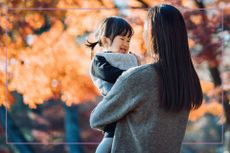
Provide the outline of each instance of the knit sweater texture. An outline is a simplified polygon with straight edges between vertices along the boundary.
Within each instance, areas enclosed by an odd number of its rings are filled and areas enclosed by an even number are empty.
[[[111,153],[179,153],[181,148],[189,115],[189,111],[185,110],[180,112],[170,112],[158,107],[160,102],[159,89],[159,83],[160,77],[157,72],[155,64],[148,64],[129,69],[121,75],[108,93],[103,99],[95,108],[91,113],[90,118],[90,126],[101,131],[107,125],[114,122],[117,122]]]

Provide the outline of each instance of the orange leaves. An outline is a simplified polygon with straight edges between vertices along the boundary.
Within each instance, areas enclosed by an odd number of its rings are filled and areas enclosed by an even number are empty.
[[[86,101],[93,100],[98,93],[95,88],[90,79],[88,69],[89,69],[90,57],[86,55],[86,53],[75,41],[75,37],[71,35],[67,32],[63,30],[63,26],[61,22],[57,20],[49,31],[44,33],[41,35],[34,38],[31,48],[26,48],[20,51],[13,63],[9,63],[9,70],[12,74],[12,79],[9,85],[9,88],[11,91],[16,90],[23,94],[24,102],[29,105],[30,108],[36,108],[37,105],[42,104],[46,100],[50,98],[57,98],[59,97],[69,105],[76,103],[80,103]]]
[[[1,43],[0,48],[0,106],[2,105],[6,107],[6,108],[10,108],[10,106],[14,103],[14,99],[13,98],[10,94],[9,90],[7,88],[7,80],[9,80],[9,76],[6,76],[6,56],[5,58],[6,53],[6,49]]]
[[[202,19],[201,15],[192,15],[190,18],[193,23],[197,25],[201,24],[202,20]]]
[[[5,31],[9,29],[10,31],[13,27],[12,23],[8,20],[7,15],[6,17],[7,13],[8,9],[7,9],[6,5],[3,4],[5,3],[1,4],[0,15],[0,29],[3,29]]]
[[[189,48],[193,48],[196,44],[194,40],[190,38],[188,38],[188,40]]]
[[[130,47],[130,51],[136,53],[140,55],[144,55],[146,51],[145,47],[144,49],[145,45],[143,39],[144,39],[143,36],[143,29],[141,25],[137,25],[139,26],[135,26],[134,29],[135,32],[133,38],[132,36]]]
[[[187,1],[189,0],[182,0],[181,2],[184,7],[191,8],[196,8],[194,1],[189,1],[191,0]]]
[[[0,26],[2,29],[7,30],[11,30],[13,27],[12,23],[11,23],[8,21],[6,16],[0,16],[0,24],[1,22]]]
[[[4,75],[1,71],[0,73],[0,106],[2,105],[6,107],[6,108],[10,108],[13,104],[14,102],[14,98],[13,100],[12,94],[11,96],[8,90],[7,91],[6,82],[6,75]]]
[[[200,80],[201,85],[203,93],[207,93],[206,94],[212,90],[214,89],[214,84],[212,82],[203,80]]]
[[[57,7],[60,8],[106,8],[104,7],[109,8],[114,8],[114,6],[113,1],[103,0],[98,1],[92,0],[68,0],[62,1],[60,0],[58,3]]]
[[[65,24],[66,23],[68,27],[68,29],[67,30],[69,34],[74,35],[81,35],[85,33],[86,31],[88,32],[96,30],[96,28],[100,21],[106,17],[115,15],[119,12],[116,10],[105,10],[101,9],[103,10],[68,10],[66,14]],[[96,15],[97,19],[95,20],[93,19]]]
[[[223,107],[221,103],[221,101],[217,101],[218,97],[220,97],[221,93],[221,88],[214,88],[214,84],[212,82],[204,81],[205,80],[200,80],[201,85],[203,93],[207,96],[209,97],[209,98],[208,102],[204,101],[200,108],[196,110],[191,111],[189,116],[189,120],[194,121],[198,120],[198,119],[204,115],[204,114],[209,113],[215,116],[222,117],[224,113]]]
[[[26,22],[32,27],[35,29],[37,29],[41,28],[41,26],[45,23],[44,19],[45,18],[40,15],[42,14],[36,13],[30,13],[32,14],[27,14],[25,17],[25,22]]]
[[[189,120],[194,121],[195,121],[202,117],[204,114],[209,113],[215,116],[221,117],[222,116],[224,112],[223,109],[222,104],[215,101],[208,103],[203,103],[199,109],[191,111],[189,116]]]
[[[44,32],[40,37],[36,37],[36,38],[37,39],[33,40],[35,44],[32,46],[33,50],[38,50],[48,48],[53,45],[52,44],[56,42],[56,40],[60,38],[62,34],[64,28],[62,23],[58,20],[57,20],[52,27],[49,32]]]
[[[144,41],[143,32],[144,32],[143,25],[144,27],[144,22],[147,12],[146,10],[142,10],[136,9],[138,10],[129,10],[130,14],[128,17],[128,20],[131,24],[134,30],[134,34],[131,40],[130,49],[130,51],[136,53],[140,55],[142,55],[146,54],[146,49]]]
[[[208,104],[206,108],[208,113],[213,114],[215,116],[219,116],[219,117],[224,113],[222,104],[218,102],[213,100],[210,104]]]
[[[226,5],[224,5],[224,14],[227,15],[225,16],[230,15],[230,4],[229,3]]]
[[[206,113],[206,106],[203,104],[202,104],[199,109],[191,111],[189,115],[189,120],[194,121],[195,121],[201,117]]]
[[[0,36],[1,41],[0,45],[1,43],[1,47],[3,44],[5,46],[10,44],[11,42],[11,40],[9,36],[5,34]]]
[[[89,77],[83,76],[76,76],[73,75],[68,78],[64,78],[66,79],[62,80],[63,88],[62,87],[63,91],[61,98],[64,102],[65,101],[68,106],[69,106],[74,103],[77,104],[82,102],[86,102],[88,100],[94,100],[95,96],[95,94],[99,94],[98,93],[96,89],[92,83]],[[74,83],[76,84],[73,84]]]
[[[33,0],[24,2],[14,1],[6,2],[9,7],[25,7],[30,8],[34,7],[41,8],[57,8],[57,10],[49,11],[28,11],[22,10],[18,11],[12,10],[8,14],[7,19],[3,16],[0,17],[0,28],[4,30],[9,29],[11,35],[1,35],[0,38],[3,45],[7,46],[8,54],[9,90],[10,91],[16,90],[23,95],[25,103],[33,108],[50,98],[60,98],[69,105],[93,100],[99,93],[93,85],[89,76],[90,51],[84,47],[84,42],[87,38],[88,34],[93,32],[96,28],[99,22],[106,17],[120,14],[119,10],[113,9],[96,9],[99,8],[114,8],[114,2],[106,0],[97,1],[93,0],[66,0],[60,1],[44,0],[36,1]],[[137,9],[133,10],[129,9],[126,17],[133,26],[135,33],[131,41],[130,50],[139,55],[146,55],[146,50],[143,37],[143,24],[146,14],[146,10]],[[179,1],[161,0],[142,0],[142,2],[133,0],[128,0],[127,5],[133,7],[138,7],[146,4],[150,7],[161,3],[179,3]],[[214,106],[218,108],[217,114],[220,114],[221,110],[215,102],[215,105],[203,106],[198,110],[191,114],[191,118],[196,118],[207,112],[215,113],[210,110],[212,107],[215,112]],[[34,34],[34,30],[40,29],[45,23],[44,15],[48,16],[51,28],[50,30],[39,35]],[[212,83],[201,81],[203,91],[208,94],[214,87]],[[200,18],[194,15],[191,19],[195,24],[199,24]],[[0,95],[6,92],[3,82],[0,86]],[[59,10],[65,8],[93,8],[91,9],[77,9]],[[190,47],[197,43],[195,40],[189,40]],[[187,1],[183,0],[182,5],[190,6]],[[1,49],[2,59],[6,53]],[[29,35],[30,43],[25,43]],[[149,62],[152,60],[147,57],[144,59]]]

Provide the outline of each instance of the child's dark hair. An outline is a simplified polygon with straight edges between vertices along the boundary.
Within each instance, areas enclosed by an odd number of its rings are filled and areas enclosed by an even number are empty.
[[[134,33],[133,29],[129,23],[124,19],[120,17],[114,16],[106,18],[105,18],[101,23],[100,25],[95,33],[96,41],[94,42],[90,42],[87,40],[86,46],[90,48],[93,54],[93,50],[98,43],[101,47],[102,46],[101,39],[103,36],[109,38],[113,43],[114,38],[119,35],[121,36],[125,36],[132,37],[133,33]]]

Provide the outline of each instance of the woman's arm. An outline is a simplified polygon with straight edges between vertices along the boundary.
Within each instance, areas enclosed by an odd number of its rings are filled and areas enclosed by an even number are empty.
[[[122,118],[129,112],[135,108],[142,100],[144,97],[145,92],[141,87],[143,86],[137,86],[137,82],[141,80],[134,74],[138,74],[136,73],[130,75],[126,73],[125,74],[118,78],[117,82],[114,85],[108,94],[108,95],[103,98],[103,99],[95,108],[91,113],[90,118],[90,125],[92,128],[96,128],[102,130],[103,130],[106,125],[117,121]]]
[[[96,55],[94,58],[92,65],[91,73],[95,76],[101,79],[110,83],[115,83],[117,79],[125,70],[122,70],[111,65],[104,57]]]

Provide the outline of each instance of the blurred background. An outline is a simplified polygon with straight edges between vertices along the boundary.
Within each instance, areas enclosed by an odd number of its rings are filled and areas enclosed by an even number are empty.
[[[143,25],[148,8],[158,4],[166,3],[174,5],[183,13],[186,23],[188,32],[190,49],[194,64],[202,85],[204,100],[202,106],[197,110],[190,113],[186,134],[183,142],[182,153],[230,153],[230,147],[230,30],[230,0],[103,0],[0,0],[0,19],[0,153],[93,153],[103,136],[101,132],[91,129],[89,125],[89,117],[92,110],[102,98],[89,77],[90,51],[84,44],[87,39],[94,40],[92,33],[103,18],[114,15],[123,17],[129,21],[134,29],[135,33],[131,41],[130,50],[140,56],[144,65],[149,61],[143,39]]]

